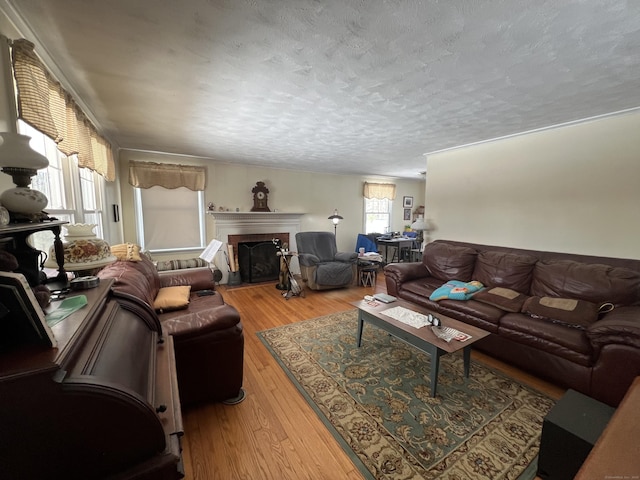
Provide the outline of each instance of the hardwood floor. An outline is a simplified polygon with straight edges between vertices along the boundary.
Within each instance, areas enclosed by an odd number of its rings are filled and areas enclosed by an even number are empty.
[[[276,283],[232,288],[218,287],[225,300],[239,310],[244,328],[245,342],[244,384],[246,399],[238,405],[230,406],[219,404],[205,405],[183,412],[184,418],[183,456],[187,480],[225,480],[248,479],[254,480],[355,479],[363,478],[345,453],[255,334],[270,328],[353,308],[349,303],[360,299],[366,294],[386,291],[383,274],[379,274],[375,287],[355,287],[319,292],[306,290],[305,297],[296,297],[286,300],[275,287]],[[503,371],[509,375],[555,398],[559,398],[565,391],[477,352],[473,352],[473,358]]]

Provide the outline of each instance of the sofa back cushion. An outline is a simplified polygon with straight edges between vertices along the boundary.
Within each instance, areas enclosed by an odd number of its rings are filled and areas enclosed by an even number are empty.
[[[494,251],[483,251],[478,254],[473,275],[473,279],[479,281],[487,287],[504,287],[525,294],[529,293],[533,269],[538,259],[528,255],[509,253]]]
[[[597,303],[610,302],[617,306],[640,304],[640,273],[633,270],[601,264],[590,264],[572,261],[541,261],[534,266],[531,288],[531,295],[543,297],[544,296],[579,299]]]
[[[133,261],[119,260],[101,270],[98,275],[101,278],[112,278],[116,280],[112,288],[116,291],[121,291],[132,295],[144,301],[149,305],[152,306],[160,288],[160,282],[159,275],[153,263],[143,256],[140,261]]]
[[[474,249],[466,247],[452,245],[442,242],[426,244],[423,256],[423,263],[429,271],[432,276],[444,281],[453,280],[459,280],[465,282],[471,281],[476,261],[477,253]]]

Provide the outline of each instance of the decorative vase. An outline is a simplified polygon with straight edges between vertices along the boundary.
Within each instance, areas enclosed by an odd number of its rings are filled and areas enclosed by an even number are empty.
[[[64,266],[65,270],[75,272],[83,271],[85,274],[87,270],[96,270],[116,261],[117,258],[111,254],[110,246],[105,240],[98,238],[93,230],[98,225],[92,224],[69,224],[62,227],[68,232],[63,237],[62,241],[64,250]],[[51,246],[48,258],[44,265],[53,269],[58,267],[55,257],[54,247]]]
[[[15,187],[4,191],[0,197],[0,200],[3,206],[9,211],[29,215],[41,212],[48,205],[48,199],[42,192],[26,187]]]

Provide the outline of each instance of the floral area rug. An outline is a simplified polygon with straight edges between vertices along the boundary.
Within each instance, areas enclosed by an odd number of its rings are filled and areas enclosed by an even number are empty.
[[[430,360],[428,355],[365,322],[362,347],[356,348],[357,310],[339,313],[259,332],[260,338],[345,449],[367,479],[522,479],[535,477],[535,462],[544,417],[554,404],[553,400],[477,362],[472,361],[470,378],[464,379],[462,353],[441,356],[437,394],[435,398],[430,397]]]

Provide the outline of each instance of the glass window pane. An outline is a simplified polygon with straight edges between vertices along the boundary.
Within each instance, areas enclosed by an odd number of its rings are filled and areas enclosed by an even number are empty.
[[[365,198],[365,233],[387,233],[390,228],[391,208],[392,202],[388,199],[369,199]]]
[[[139,193],[142,231],[144,237],[139,241],[146,250],[171,250],[203,247],[201,231],[201,218],[204,213],[201,208],[202,202],[200,192],[195,192],[183,187],[175,189],[167,189],[157,186],[147,189],[138,189]]]

